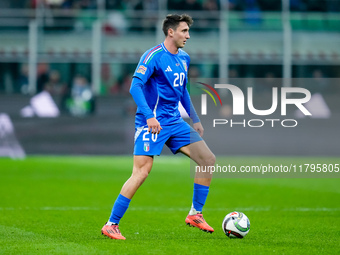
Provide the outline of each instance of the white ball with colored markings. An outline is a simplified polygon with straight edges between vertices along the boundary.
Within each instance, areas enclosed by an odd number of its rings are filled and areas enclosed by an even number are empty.
[[[235,211],[228,214],[227,214],[223,220],[222,225],[222,229],[226,236],[230,238],[242,238],[246,236],[249,232],[250,228],[250,222],[248,218],[244,213]]]

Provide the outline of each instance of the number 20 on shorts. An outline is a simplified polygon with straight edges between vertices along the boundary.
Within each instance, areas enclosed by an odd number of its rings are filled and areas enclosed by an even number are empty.
[[[150,141],[150,138],[148,137],[147,137],[150,133],[148,130],[148,128],[144,128],[143,131],[145,131],[143,135],[143,141]],[[158,135],[159,134],[151,134],[151,138],[154,143],[155,142],[156,142]]]

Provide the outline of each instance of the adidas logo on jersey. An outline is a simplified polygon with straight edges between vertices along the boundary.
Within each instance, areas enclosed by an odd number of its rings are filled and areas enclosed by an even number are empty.
[[[172,72],[172,70],[169,65],[165,71],[166,72]]]

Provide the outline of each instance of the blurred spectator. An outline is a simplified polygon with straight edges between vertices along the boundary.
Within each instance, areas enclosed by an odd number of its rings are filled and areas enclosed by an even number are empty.
[[[158,16],[152,15],[146,15],[139,21],[139,25],[141,25],[141,29],[140,27],[139,30],[150,31],[155,31],[155,24],[157,24],[158,18]],[[158,0],[139,0],[134,8],[135,10],[142,11],[142,10],[147,11],[157,11],[158,9]]]
[[[172,1],[167,1],[167,9],[170,10],[180,10],[180,6],[181,0],[174,0]]]
[[[200,3],[196,0],[183,0],[180,4],[180,10],[188,10],[197,11],[202,10],[202,7]]]
[[[137,10],[142,10],[151,11],[158,10],[158,0],[139,0],[135,6],[134,9]]]
[[[70,9],[97,9],[97,0],[26,0],[21,1],[1,0],[0,3],[0,8],[36,8],[38,1],[40,1],[46,6],[51,8]],[[290,0],[290,6],[292,11],[303,11],[330,12],[340,12],[340,0]],[[105,0],[105,8],[109,10],[123,11],[128,10],[152,10],[155,8],[155,4],[158,5],[158,0],[143,1],[135,0]],[[204,9],[208,10],[215,9],[212,5],[213,1],[217,3],[219,10],[221,1],[219,0],[214,1],[208,0],[173,0],[171,1],[167,1],[169,10],[200,10]],[[273,1],[275,0],[257,0],[257,5],[261,11],[281,11],[281,0]],[[246,0],[224,0],[222,4],[227,4],[230,10],[243,11],[250,8],[253,5]]]
[[[231,84],[236,85],[245,93],[247,93],[247,84],[245,82],[241,82],[241,77],[237,69],[237,67],[231,67],[228,72],[228,83]]]
[[[263,78],[258,78],[254,79],[254,91],[257,93],[272,93],[272,88],[275,87],[280,87],[280,83],[278,83],[274,73],[269,71],[267,72],[266,72]]]
[[[243,11],[245,8],[245,0],[229,0],[228,3],[227,8],[228,6],[229,10],[239,11]]]
[[[323,12],[327,11],[327,5],[325,0],[307,0],[307,11],[318,12]]]
[[[267,72],[265,75],[265,77],[263,83],[263,87],[264,91],[268,92],[272,92],[272,88],[275,87],[280,87],[280,83],[279,85],[275,77],[275,74],[272,72]]]
[[[261,13],[260,9],[256,0],[246,0],[246,6],[244,16],[245,14],[244,18],[245,22],[251,25],[257,25],[261,23]]]
[[[257,0],[257,5],[258,5],[260,10],[263,11],[280,11],[282,8],[282,1],[264,0]]]
[[[39,63],[37,67],[37,93],[40,93],[44,88],[49,79],[49,65],[46,63]]]
[[[132,81],[133,73],[128,73],[130,74],[127,74],[124,78],[121,88],[122,88],[122,91],[121,92],[126,95],[127,95],[131,94],[129,92]]]
[[[54,9],[59,8],[60,8],[64,1],[65,0],[47,0],[43,1],[40,1],[50,8]]]
[[[177,0],[173,1],[168,1],[168,9],[171,10],[188,10],[197,11],[202,10],[202,6],[201,3],[196,0]]]
[[[106,34],[113,34],[111,35],[119,34],[123,34],[126,32],[128,25],[126,20],[124,16],[121,12],[117,11],[111,11],[108,15],[107,22],[104,27]]]
[[[38,4],[41,6],[44,6],[48,8],[55,9],[96,9],[97,7],[97,0],[30,0],[32,1],[27,1],[32,8],[37,8]]]
[[[30,6],[30,1],[26,0],[22,1],[17,1],[19,0],[15,1],[11,0],[5,1],[1,0],[3,1],[0,1],[3,4],[8,5],[5,7],[6,6],[1,6],[3,9],[3,7],[8,8],[17,8],[15,9],[29,8]]]
[[[305,2],[304,2],[301,0],[290,0],[290,10],[293,11],[304,11],[306,10],[306,6]]]
[[[327,0],[327,8],[328,12],[339,12],[340,10],[340,1],[338,0]]]
[[[228,77],[232,79],[235,78],[239,78],[239,75],[237,70],[235,69],[230,69],[228,72]]]
[[[22,93],[23,94],[28,94],[28,86],[29,82],[28,77],[28,66],[27,64],[23,64],[21,67],[19,78],[18,80],[17,91]]]
[[[75,1],[71,0],[64,0],[60,7],[63,9],[69,9],[73,8],[73,2]]]
[[[125,10],[126,8],[125,1],[117,0],[106,0],[105,3],[105,8],[111,10]]]
[[[315,69],[312,74],[312,81],[309,88],[307,86],[307,90],[308,88],[312,94],[315,93],[324,93],[328,88],[328,84],[327,79],[324,74],[320,69]]]
[[[118,94],[120,91],[121,85],[118,81],[114,83],[109,89],[109,93],[112,94]]]
[[[219,4],[217,0],[206,0],[203,4],[203,10],[210,11],[218,11],[220,9]]]
[[[200,78],[201,74],[201,73],[198,67],[194,65],[191,65],[188,72],[189,72],[188,75],[189,78],[191,79],[195,79]]]
[[[83,0],[79,1],[80,3],[80,8],[84,10],[92,10],[97,9],[97,1],[95,0]]]
[[[92,113],[94,112],[95,106],[94,97],[90,85],[85,77],[81,75],[77,75],[73,80],[73,82],[71,90],[71,97],[66,100],[66,107],[72,115],[79,116],[83,116],[87,114]]]
[[[110,93],[113,94],[120,94],[127,95],[131,94],[129,92],[132,80],[133,74],[134,73],[127,73],[118,79],[116,83],[110,88]]]
[[[230,10],[234,10],[236,6],[236,0],[229,0],[227,4],[227,8]]]
[[[217,32],[219,31],[219,25],[216,21],[215,19],[215,15],[213,13],[214,17],[212,19],[208,17],[205,19],[199,20],[200,27],[201,26],[205,28],[205,29],[196,30],[201,32],[205,31],[210,32],[214,31]],[[203,4],[203,11],[211,12],[215,12],[219,10],[220,9],[219,7],[218,0],[206,0]]]
[[[83,97],[85,92],[85,98],[87,98],[86,94],[92,94],[90,85],[85,77],[81,75],[77,75],[73,80],[72,89],[71,93],[72,97]]]
[[[109,87],[112,83],[112,79],[114,78],[112,73],[111,72],[110,68],[110,64],[106,63],[103,63],[101,69],[101,87],[100,94],[106,94],[108,91]]]
[[[59,71],[55,70],[52,70],[49,74],[49,79],[45,85],[44,86],[44,90],[48,92],[52,95],[63,95],[65,91],[65,84],[62,83],[60,79],[60,75]]]

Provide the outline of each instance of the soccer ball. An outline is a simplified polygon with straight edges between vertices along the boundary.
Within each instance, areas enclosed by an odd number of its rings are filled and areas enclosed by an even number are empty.
[[[230,213],[226,215],[222,223],[222,229],[226,236],[230,238],[241,238],[245,237],[248,233],[250,229],[250,222],[247,216],[241,212],[236,212],[236,211]]]

